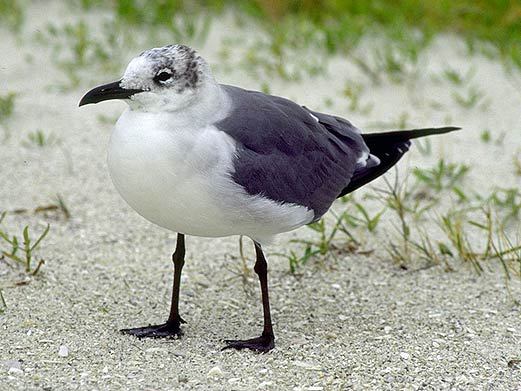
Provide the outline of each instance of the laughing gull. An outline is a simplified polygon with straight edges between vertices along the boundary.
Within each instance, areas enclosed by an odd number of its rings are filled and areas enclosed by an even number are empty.
[[[185,256],[185,235],[212,237],[246,235],[253,240],[256,253],[255,271],[260,281],[265,326],[260,337],[244,340],[228,340],[225,348],[248,349],[267,351],[275,347],[268,296],[267,265],[262,246],[270,243],[275,235],[292,230],[320,219],[336,199],[359,188],[383,174],[408,151],[411,139],[454,131],[455,127],[433,128],[364,134],[347,120],[334,116],[312,111],[287,99],[216,83],[207,63],[195,50],[183,45],[170,45],[148,50],[131,60],[121,80],[92,89],[80,100],[80,106],[112,99],[124,99],[129,107],[118,120],[112,133],[108,150],[108,165],[115,187],[130,206],[147,220],[177,233],[176,249],[173,254],[174,276],[170,316],[164,324],[121,330],[138,338],[180,336],[182,319],[179,313],[180,278]]]

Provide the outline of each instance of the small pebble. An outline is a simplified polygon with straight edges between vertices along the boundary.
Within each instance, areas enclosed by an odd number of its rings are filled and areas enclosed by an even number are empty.
[[[211,368],[207,374],[208,377],[220,377],[224,374],[223,373],[219,366],[214,366],[216,367]]]
[[[63,345],[61,345],[59,349],[58,355],[61,357],[68,357],[69,353],[69,350],[67,346]]]
[[[410,354],[409,354],[405,352],[401,352],[400,355],[401,358],[405,360],[408,360],[410,358]]]
[[[10,367],[12,368],[9,368],[8,373],[11,374],[23,374],[23,370],[19,368],[14,367]]]

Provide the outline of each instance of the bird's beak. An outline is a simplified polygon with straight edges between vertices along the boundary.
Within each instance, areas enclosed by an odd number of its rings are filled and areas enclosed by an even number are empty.
[[[96,103],[107,100],[116,99],[126,99],[139,92],[143,92],[143,90],[137,89],[126,89],[120,86],[121,80],[115,82],[99,86],[91,90],[85,94],[79,103],[79,107],[88,104]]]

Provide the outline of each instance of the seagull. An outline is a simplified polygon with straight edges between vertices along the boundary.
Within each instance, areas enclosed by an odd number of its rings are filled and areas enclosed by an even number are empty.
[[[260,282],[264,322],[262,334],[258,337],[244,340],[227,340],[224,348],[243,349],[266,352],[274,348],[275,340],[270,311],[268,287],[268,267],[263,248],[271,243],[276,235],[318,221],[337,199],[376,179],[394,166],[409,149],[411,139],[454,131],[456,127],[429,128],[365,134],[346,119],[314,111],[287,99],[216,82],[206,61],[193,48],[177,44],[147,50],[131,60],[120,80],[94,88],[84,95],[78,106],[114,99],[124,100],[129,106],[119,118],[111,134],[108,150],[108,166],[113,183],[124,200],[141,216],[155,224],[177,233],[176,247],[172,257],[174,268],[170,314],[165,323],[121,330],[122,333],[142,338],[181,337],[184,321],[179,312],[180,279],[185,259],[185,235],[208,237],[247,236],[253,240],[256,256],[254,269]]]

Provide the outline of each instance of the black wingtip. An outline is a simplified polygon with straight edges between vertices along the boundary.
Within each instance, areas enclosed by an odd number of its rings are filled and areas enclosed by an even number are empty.
[[[448,127],[428,128],[423,128],[404,130],[398,130],[393,132],[407,132],[411,134],[417,134],[428,135],[441,134],[448,133],[454,131],[460,130],[461,128],[462,127],[450,126],[446,126]]]
[[[418,138],[434,135],[439,135],[448,133],[454,131],[460,130],[462,128],[453,126],[448,126],[450,127],[431,128],[415,129],[404,131],[403,130],[404,134],[407,134],[409,139],[413,139]]]
[[[431,129],[435,130],[439,130],[441,134],[442,133],[446,133],[459,130],[463,129],[461,127],[453,126],[447,126],[449,127],[433,128]]]
[[[381,142],[397,142],[409,140],[433,135],[438,135],[448,133],[454,131],[460,130],[462,128],[453,126],[447,126],[449,127],[431,128],[424,128],[405,130],[400,130],[378,133],[368,133],[362,135],[365,141],[374,140],[378,139]]]

